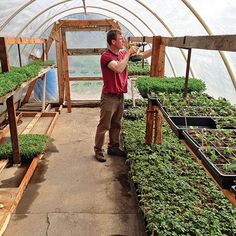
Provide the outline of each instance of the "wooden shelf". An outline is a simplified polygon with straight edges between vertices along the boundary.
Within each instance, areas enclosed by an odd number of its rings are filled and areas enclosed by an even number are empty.
[[[4,103],[8,98],[12,96],[20,90],[24,88],[30,84],[34,81],[37,80],[37,79],[45,74],[50,70],[51,70],[51,67],[48,67],[44,69],[39,72],[38,75],[23,83],[15,90],[8,93],[3,96],[0,97],[0,104]]]

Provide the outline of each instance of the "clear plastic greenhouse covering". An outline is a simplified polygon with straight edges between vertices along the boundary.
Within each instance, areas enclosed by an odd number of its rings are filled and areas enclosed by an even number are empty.
[[[0,0],[0,36],[23,37],[42,37],[47,38],[54,22],[60,19],[91,19],[112,18],[118,21],[125,32],[126,36],[149,36],[158,35],[167,37],[184,36],[213,35],[236,34],[236,0],[230,0],[141,0],[59,0],[33,0],[29,1],[23,0]],[[205,81],[207,86],[207,93],[215,97],[224,97],[230,100],[231,102],[236,103],[236,91],[233,83],[231,77],[236,75],[236,53],[232,52],[223,52],[232,70],[230,76],[221,55],[218,51],[193,49],[191,64],[192,70],[191,77],[195,77]],[[166,48],[167,55],[165,76],[184,76],[186,68],[186,61],[178,48]],[[36,52],[42,48],[33,46],[28,46],[22,48],[22,53],[26,55],[33,49]],[[15,59],[14,50],[14,46],[10,50],[11,61]],[[106,40],[103,35],[100,40]],[[91,37],[87,37],[88,44]],[[84,4],[86,7],[86,15],[85,13]],[[186,55],[188,51],[183,51]]]

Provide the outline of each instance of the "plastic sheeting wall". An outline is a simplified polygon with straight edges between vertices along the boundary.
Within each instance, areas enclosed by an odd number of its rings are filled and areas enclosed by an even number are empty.
[[[144,35],[149,36],[156,35],[169,36],[202,35],[208,35],[207,31],[189,8],[189,3],[194,8],[196,12],[205,22],[213,34],[236,34],[236,16],[235,12],[236,8],[236,1],[230,0],[217,0],[213,1],[209,0],[146,0],[85,0],[88,15],[85,18],[94,13],[107,18],[114,18],[130,31],[130,33],[136,36]],[[83,2],[79,0],[53,0],[49,1],[43,0],[33,0],[29,1],[21,0],[0,0],[0,36],[27,37],[42,37],[47,35],[48,30],[55,21],[69,15],[84,12],[83,6]],[[236,92],[227,70],[218,52],[214,51],[198,50],[193,50],[191,63],[195,76],[205,81],[207,85],[207,92],[211,95],[216,97],[223,96],[236,103]],[[179,50],[174,48],[167,48],[168,56],[176,71],[176,75],[185,75],[185,62]],[[236,53],[225,52],[234,70],[236,72]],[[173,76],[173,72],[167,59],[166,62],[166,76]],[[23,54],[27,55],[32,50],[33,46],[22,47]],[[11,51],[14,51],[13,46]],[[16,58],[13,53],[13,58]]]

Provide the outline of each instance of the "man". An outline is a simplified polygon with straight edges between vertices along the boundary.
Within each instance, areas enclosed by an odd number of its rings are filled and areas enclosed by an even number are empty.
[[[125,151],[120,148],[120,140],[121,122],[123,114],[124,106],[124,93],[127,93],[128,67],[128,63],[130,56],[136,54],[138,51],[138,47],[134,46],[131,47],[127,50],[124,49],[125,43],[125,39],[121,31],[117,29],[112,29],[107,34],[107,42],[109,46],[107,50],[102,53],[100,61],[102,73],[103,83],[103,88],[102,90],[101,101],[100,120],[96,131],[94,151],[95,151],[95,157],[98,161],[102,162],[106,161],[102,148],[104,144],[105,137],[105,133],[109,131],[108,155],[124,156],[126,155]],[[142,57],[145,58],[152,55],[151,49],[142,53]]]

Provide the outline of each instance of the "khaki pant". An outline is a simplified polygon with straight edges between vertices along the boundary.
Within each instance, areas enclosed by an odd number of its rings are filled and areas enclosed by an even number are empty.
[[[105,138],[105,134],[108,130],[109,132],[109,142],[108,147],[120,146],[120,140],[121,122],[123,114],[124,108],[124,98],[123,94],[102,94],[101,98],[101,102],[100,119],[99,123],[97,127],[95,139],[95,144],[94,148],[95,152],[99,152],[102,151],[102,148],[104,144]]]

